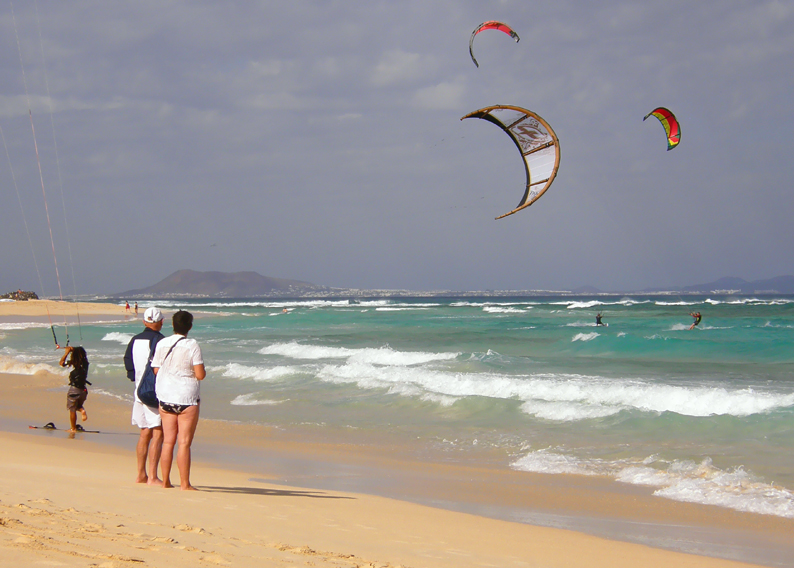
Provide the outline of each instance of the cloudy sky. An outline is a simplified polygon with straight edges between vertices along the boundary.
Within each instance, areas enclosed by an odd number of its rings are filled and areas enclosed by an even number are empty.
[[[0,147],[0,291],[23,288],[58,296],[53,255],[28,111],[30,100],[63,295],[109,293],[150,285],[178,269],[246,271],[337,287],[428,289],[570,289],[589,284],[608,291],[693,284],[730,275],[752,280],[794,273],[794,144],[794,5],[790,1],[740,0],[701,1],[421,0],[318,1],[40,0],[30,0],[12,0],[0,5],[0,121],[9,155]],[[480,120],[459,120],[465,113],[493,104],[517,105],[535,111],[554,127],[562,145],[559,175],[547,193],[530,208],[498,222],[493,218],[514,208],[523,193],[524,173],[516,147],[496,126]],[[658,105],[670,108],[682,123],[682,143],[669,153],[661,124],[641,118]],[[480,69],[468,57],[468,40],[473,27],[490,18],[507,22],[521,35],[519,44],[497,31],[483,32],[474,42]]]

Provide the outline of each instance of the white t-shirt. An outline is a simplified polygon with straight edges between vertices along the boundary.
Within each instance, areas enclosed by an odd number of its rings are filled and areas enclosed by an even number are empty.
[[[195,377],[193,366],[203,364],[202,354],[197,342],[193,339],[178,334],[159,340],[151,366],[158,369],[156,384],[156,393],[159,400],[166,403],[194,405],[198,403],[200,396],[200,382]],[[171,351],[166,360],[163,360],[170,349]]]

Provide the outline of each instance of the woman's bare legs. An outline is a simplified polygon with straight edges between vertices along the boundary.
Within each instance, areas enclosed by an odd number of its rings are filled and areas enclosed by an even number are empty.
[[[160,464],[163,483],[163,488],[171,488],[170,475],[172,464],[174,447],[178,444],[177,463],[180,473],[180,485],[182,490],[196,490],[190,484],[189,478],[191,463],[191,447],[199,416],[199,405],[193,405],[180,414],[172,414],[160,410],[163,430],[163,443]]]
[[[160,408],[163,433],[163,440],[160,464],[163,485],[164,489],[173,487],[170,482],[170,473],[172,464],[174,447],[177,439],[177,423],[178,415],[165,412]]]
[[[199,417],[199,405],[190,406],[190,407],[178,415],[178,435],[177,440],[178,444],[177,463],[180,474],[180,485],[182,490],[196,490],[190,483],[191,453],[191,447]]]

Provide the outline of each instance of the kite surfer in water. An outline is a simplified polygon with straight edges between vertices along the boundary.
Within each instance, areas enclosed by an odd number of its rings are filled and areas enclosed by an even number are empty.
[[[596,326],[604,326],[607,325],[602,322],[602,314],[600,313],[599,312],[596,316]]]
[[[700,323],[702,319],[702,317],[700,312],[696,312],[694,313],[690,313],[690,315],[694,318],[694,322],[692,324],[689,329],[690,330],[694,329]]]

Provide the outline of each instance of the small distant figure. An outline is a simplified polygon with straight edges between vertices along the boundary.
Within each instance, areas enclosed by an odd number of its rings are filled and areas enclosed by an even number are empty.
[[[78,427],[76,421],[76,414],[80,411],[82,418],[82,422],[88,419],[84,404],[88,394],[86,386],[92,384],[87,380],[89,364],[84,347],[77,347],[65,346],[64,353],[59,363],[61,367],[73,366],[69,376],[69,383],[70,387],[67,394],[67,408],[70,414],[70,433],[74,433],[78,431]]]
[[[125,312],[130,312],[130,306],[129,302],[125,300]]]
[[[596,326],[604,326],[607,325],[602,322],[602,314],[600,313],[599,312],[596,316]]]
[[[134,314],[136,317],[137,319],[138,313],[138,305],[137,300],[134,304]]]
[[[690,315],[694,318],[694,322],[692,324],[689,329],[690,330],[694,329],[700,323],[702,319],[702,317],[700,312],[696,312],[694,313],[690,313]]]
[[[288,313],[288,312],[287,308],[283,308],[282,313]]]

